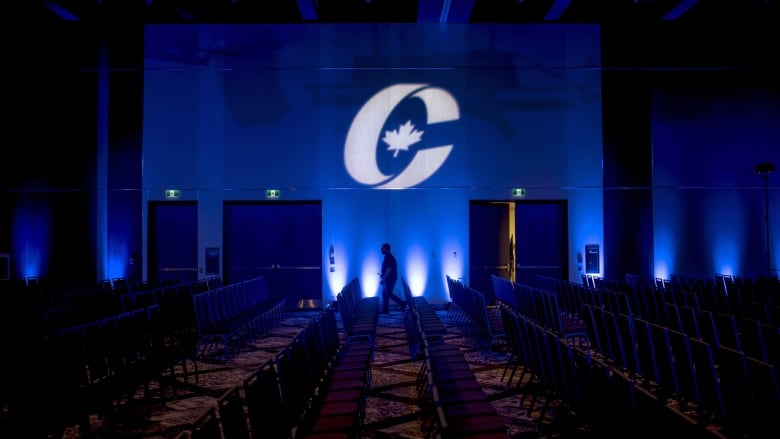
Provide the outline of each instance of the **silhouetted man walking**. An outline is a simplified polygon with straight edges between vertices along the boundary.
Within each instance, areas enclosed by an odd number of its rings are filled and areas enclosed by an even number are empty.
[[[383,243],[381,247],[381,251],[384,256],[380,275],[383,288],[382,296],[383,306],[381,313],[385,314],[389,312],[389,302],[391,299],[398,304],[403,311],[407,303],[393,293],[398,276],[397,275],[397,262],[394,256],[391,252],[391,247],[389,243]]]

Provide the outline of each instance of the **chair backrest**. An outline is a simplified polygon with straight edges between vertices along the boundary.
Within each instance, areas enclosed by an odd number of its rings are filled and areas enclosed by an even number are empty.
[[[296,425],[306,407],[307,402],[310,398],[308,378],[309,374],[306,363],[307,359],[303,341],[300,334],[279,352],[275,355],[275,366],[280,387],[286,420],[290,427]]]
[[[245,413],[243,401],[240,394],[240,387],[234,386],[221,395],[217,401],[217,407],[220,420],[225,438],[234,439],[250,439],[249,430],[246,413]]]
[[[285,419],[285,410],[283,403],[276,370],[273,358],[263,364],[248,377],[244,381],[244,386],[248,418],[253,438],[287,439],[289,431],[287,422],[279,422]]]
[[[496,300],[509,306],[515,309],[521,309],[522,306],[517,295],[512,281],[495,275],[491,275],[491,279],[493,287],[494,295]]]
[[[220,426],[216,406],[210,406],[192,423],[190,431],[191,431],[190,439],[223,439],[223,437]]]

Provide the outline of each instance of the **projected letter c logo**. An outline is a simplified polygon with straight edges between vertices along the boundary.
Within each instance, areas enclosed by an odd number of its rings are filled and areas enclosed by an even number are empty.
[[[459,110],[457,102],[451,94],[443,89],[425,84],[396,84],[383,89],[368,100],[354,118],[346,138],[344,153],[344,160],[347,171],[354,180],[362,184],[382,188],[402,189],[417,185],[431,176],[441,167],[451,152],[453,145],[441,145],[418,150],[412,159],[402,171],[394,175],[386,175],[379,168],[376,157],[378,142],[382,129],[391,112],[405,99],[416,98],[422,100],[426,108],[428,125],[452,121],[459,119]],[[396,133],[388,132],[384,139],[397,154],[400,149],[408,149],[408,145],[417,142],[422,132],[415,131],[409,122],[404,126],[400,127]]]

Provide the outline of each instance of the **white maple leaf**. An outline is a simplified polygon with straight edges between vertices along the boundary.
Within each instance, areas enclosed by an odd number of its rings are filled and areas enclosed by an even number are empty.
[[[389,151],[394,151],[393,157],[396,158],[400,150],[408,150],[410,145],[419,142],[424,131],[416,131],[410,120],[403,124],[396,130],[386,131],[385,136],[382,140],[389,145],[387,149]]]

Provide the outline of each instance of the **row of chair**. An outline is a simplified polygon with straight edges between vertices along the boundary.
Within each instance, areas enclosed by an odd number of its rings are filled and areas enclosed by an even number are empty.
[[[471,369],[464,355],[457,346],[448,344],[441,334],[426,334],[422,318],[413,307],[405,311],[412,316],[406,330],[414,329],[416,334],[411,338],[419,339],[422,345],[422,361],[417,381],[418,400],[426,416],[423,420],[423,430],[426,436],[437,439],[474,438],[505,438],[509,436],[507,425],[498,413]]]
[[[748,318],[739,318],[732,314],[715,312],[667,303],[666,307],[669,321],[654,322],[686,334],[691,337],[703,340],[710,344],[716,350],[722,345],[743,352],[747,355],[780,367],[780,327],[761,321]]]
[[[139,388],[143,388],[147,411],[151,411],[150,383],[156,381],[161,385],[160,392],[163,397],[169,384],[175,391],[174,380],[176,364],[188,355],[180,349],[187,349],[185,345],[174,339],[166,327],[160,305],[146,307],[69,327],[48,335],[40,360],[56,373],[41,373],[44,383],[40,389],[35,389],[38,399],[52,404],[52,419],[58,419],[62,422],[80,421],[81,428],[88,428],[87,416],[96,411],[110,423],[114,421],[119,406],[129,406]]]
[[[178,285],[185,283],[172,279],[163,281],[154,279],[142,282],[124,278],[116,278],[85,282],[64,281],[45,277],[29,277],[27,278],[15,278],[0,282],[0,292],[4,298],[22,297],[37,310],[47,310],[65,307],[86,305],[88,300],[94,298],[118,298],[129,293]],[[221,279],[217,276],[213,278],[203,279],[198,282],[214,283],[214,279]],[[112,307],[111,311],[116,311],[116,307]],[[118,305],[116,299],[113,304]]]
[[[446,328],[436,312],[435,307],[426,300],[425,296],[413,296],[410,288],[405,279],[401,279],[402,285],[407,306],[403,313],[405,331],[410,354],[410,359],[415,362],[422,353],[422,333],[425,333],[427,338],[434,338],[443,340],[447,332]],[[418,327],[422,329],[422,331],[418,331]]]
[[[475,341],[480,351],[484,354],[490,352],[497,343],[504,341],[505,333],[502,322],[495,306],[489,302],[483,293],[464,284],[460,281],[447,276],[448,291],[451,303],[449,315],[454,323],[469,337]]]
[[[550,329],[505,303],[501,302],[498,306],[506,330],[510,356],[505,366],[502,378],[508,388],[514,388],[524,395],[520,401],[529,412],[535,410],[538,403],[541,417],[553,406],[555,397],[564,404],[565,410],[561,410],[556,419],[567,419],[562,415],[569,411],[572,416],[584,419],[591,413],[585,404],[582,384],[574,373],[575,367],[574,352],[583,352],[570,344]],[[578,363],[577,367],[584,366]]]
[[[337,303],[343,326],[348,339],[366,340],[373,346],[375,342],[378,321],[379,303],[379,297],[375,296],[371,297],[364,297],[361,286],[357,277],[346,284],[337,295]]]
[[[191,293],[201,286],[197,282],[167,283],[161,287],[157,303],[125,310],[117,307],[114,293],[96,288],[82,294],[69,296],[73,302],[60,303],[53,296],[62,297],[60,284],[42,279],[21,286],[12,282],[0,301],[3,344],[15,359],[3,363],[0,381],[0,396],[4,409],[0,422],[0,430],[26,429],[32,437],[37,434],[59,436],[66,425],[76,422],[85,433],[90,429],[89,414],[99,413],[110,424],[123,415],[126,408],[135,406],[140,398],[135,397],[137,391],[142,389],[148,413],[151,407],[150,382],[160,381],[160,396],[166,398],[170,389],[176,394],[175,378],[178,366],[182,366],[185,382],[188,378],[187,361],[194,361],[197,376],[190,316]]]
[[[586,290],[578,297],[580,313],[585,305],[590,309],[599,308],[612,313],[631,316],[679,331],[691,337],[706,341],[716,350],[722,344],[765,362],[775,365],[780,364],[780,327],[767,321],[771,319],[754,319],[734,313],[711,310],[701,306],[693,295],[688,295],[675,287],[676,283],[661,282],[659,287],[654,286],[644,294],[634,296],[630,293],[609,290],[602,287]],[[561,288],[564,281],[554,281],[548,278],[542,281],[549,288],[555,288],[558,295],[565,294]],[[603,351],[607,346],[597,344],[596,349]],[[509,283],[505,278],[500,282]],[[590,335],[594,335],[591,327]]]
[[[312,319],[294,339],[244,379],[242,385],[229,388],[217,399],[216,404],[205,409],[197,419],[179,433],[177,439],[234,439],[263,438],[275,439],[306,438],[313,439],[325,437],[332,438],[356,439],[360,437],[365,410],[365,399],[371,383],[371,362],[373,355],[373,346],[363,340],[347,340],[340,335],[335,309],[329,305],[322,313]]]
[[[582,346],[588,346],[590,342],[585,321],[583,321],[581,312],[561,307],[558,293],[540,288],[515,282],[496,276],[492,276],[496,300],[501,303],[506,304],[569,342],[578,344]]]
[[[518,389],[523,395],[521,406],[529,411],[538,409],[543,418],[548,410],[556,410],[556,415],[551,417],[559,427],[554,429],[574,437],[583,432],[574,429],[584,425],[587,429],[587,434],[596,437],[620,437],[629,435],[644,438],[669,437],[689,437],[694,438],[719,437],[687,416],[684,411],[635,383],[633,379],[608,362],[590,353],[590,349],[571,344],[552,331],[507,305],[502,303],[500,307],[512,355],[506,366],[504,379],[508,387]]]
[[[154,286],[158,283],[151,283],[146,287],[116,295],[122,312],[130,311],[134,309],[151,305],[163,303],[166,300],[164,296],[168,287],[176,285]],[[223,287],[223,283],[220,277],[214,276],[191,283],[191,295]]]
[[[780,326],[761,320],[757,320],[735,314],[704,309],[696,304],[687,304],[669,301],[655,304],[659,311],[649,314],[632,312],[631,306],[626,306],[624,301],[585,301],[589,309],[602,309],[614,314],[631,316],[679,331],[691,337],[706,341],[716,350],[722,344],[774,365],[780,364]],[[605,290],[593,290],[585,295],[600,295],[605,297],[609,295]],[[652,293],[651,296],[664,300],[662,293]],[[615,297],[625,297],[626,293],[612,292]],[[602,347],[596,346],[601,351],[606,347],[601,343]]]
[[[224,361],[234,356],[250,342],[268,331],[284,316],[286,298],[271,296],[265,277],[259,277],[228,285],[193,295],[192,301],[195,317],[195,325],[198,335],[199,355],[206,356],[216,349],[219,357]]]
[[[754,280],[743,279],[735,280],[730,276],[718,275],[711,279],[693,279],[676,276],[669,280],[631,274],[627,274],[625,281],[601,278],[590,275],[583,275],[583,284],[544,276],[537,277],[540,288],[558,293],[562,306],[566,309],[580,310],[582,303],[607,306],[615,312],[638,315],[652,321],[662,321],[669,318],[665,304],[670,303],[679,306],[686,306],[716,313],[731,314],[740,319],[744,318],[760,321],[773,326],[780,326],[780,282],[775,278],[761,278]]]
[[[142,289],[128,290],[119,286],[121,281],[115,278],[116,288],[112,287],[110,281],[105,281],[109,286],[75,290],[61,290],[52,288],[45,291],[37,291],[38,295],[49,295],[37,303],[31,296],[25,299],[24,307],[19,307],[32,318],[37,318],[35,325],[47,333],[71,326],[148,306],[157,304],[165,307],[168,302],[180,295],[186,295],[188,300],[191,295],[214,288],[222,283],[218,276],[189,282],[150,282]]]
[[[754,279],[735,276],[718,274],[709,279],[696,279],[674,275],[669,279],[656,279],[634,274],[628,274],[625,279],[631,290],[644,294],[655,293],[663,296],[661,302],[671,302],[678,305],[685,305],[720,313],[733,314],[739,318],[748,318],[775,325],[780,325],[780,280],[776,277],[760,276]]]
[[[734,434],[755,433],[757,427],[766,426],[772,417],[756,418],[756,414],[780,413],[780,376],[775,365],[758,358],[754,358],[735,348],[722,344],[717,346],[701,338],[691,336],[675,329],[635,317],[608,311],[602,308],[586,306],[588,318],[593,328],[594,347],[615,367],[623,370],[655,395],[675,400],[677,404],[695,413],[704,422],[717,422]]]
[[[325,311],[319,323],[312,328],[311,337],[315,338],[313,345],[308,348],[311,353],[312,347],[316,355],[308,360],[309,370],[314,370],[313,383],[316,388],[311,397],[302,422],[296,433],[296,437],[313,439],[339,437],[345,439],[356,439],[361,437],[362,425],[366,411],[366,399],[371,386],[371,363],[374,353],[374,340],[357,339],[350,337],[345,338],[344,343],[337,343],[338,337],[334,310],[330,308]],[[300,374],[293,374],[287,377],[289,380],[300,379]]]
[[[207,406],[187,427],[176,434],[175,439],[247,439],[251,437],[245,405],[240,386],[233,386],[224,391],[217,399],[215,405]],[[269,383],[269,385],[277,383]]]
[[[146,303],[126,301],[127,310],[49,332],[44,339],[43,349],[35,352],[38,357],[32,364],[57,363],[57,373],[28,372],[44,378],[40,387],[28,392],[51,409],[48,425],[43,428],[54,434],[74,417],[83,418],[75,421],[83,428],[89,429],[88,415],[97,411],[110,424],[133,400],[139,386],[143,387],[148,412],[151,411],[150,383],[157,380],[160,384],[159,394],[165,399],[167,389],[171,389],[175,399],[177,370],[180,365],[186,385],[189,373],[188,360],[194,364],[196,379],[198,374],[198,347],[203,348],[205,337],[199,332],[195,303],[199,305],[198,311],[207,310],[212,317],[217,315],[248,323],[241,334],[243,343],[250,337],[270,329],[282,316],[284,306],[261,306],[258,298],[263,296],[262,279],[254,279],[230,286],[223,286],[219,283],[200,281],[190,284],[180,284],[124,295],[153,300]],[[20,412],[28,403],[11,399],[10,405],[13,415],[8,419],[24,422],[25,413]],[[222,294],[219,299],[229,299],[205,304],[197,300],[216,291]],[[216,285],[214,290],[201,291],[209,285]]]
[[[587,331],[590,349],[584,352],[601,362],[611,370],[618,370],[627,382],[624,386],[635,386],[637,394],[651,394],[655,400],[669,403],[677,407],[679,416],[688,420],[688,424],[700,427],[716,422],[726,429],[737,432],[754,431],[746,420],[747,414],[753,419],[756,413],[766,413],[765,407],[777,408],[780,398],[777,383],[780,379],[772,360],[780,336],[776,327],[760,322],[723,313],[716,313],[689,306],[668,302],[654,305],[664,310],[657,321],[649,320],[636,313],[631,313],[631,302],[623,300],[592,300],[596,297],[628,298],[627,294],[620,292],[613,294],[598,289],[586,291],[580,298],[583,322]],[[501,280],[505,288],[497,287],[497,298],[503,302],[519,307],[522,314],[538,324],[536,307],[520,300],[521,296],[509,294],[509,281]],[[738,375],[723,376],[720,361],[722,355],[743,366],[738,368]],[[751,383],[736,404],[726,394],[733,395],[746,386],[734,386],[734,382]],[[649,293],[654,298],[672,297],[668,290]],[[745,347],[752,353],[746,354]]]

